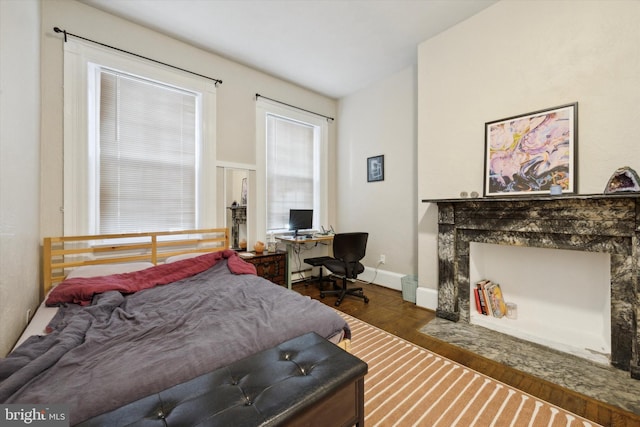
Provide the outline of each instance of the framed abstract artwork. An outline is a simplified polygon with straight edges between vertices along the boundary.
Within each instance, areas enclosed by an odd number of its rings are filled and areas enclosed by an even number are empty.
[[[491,196],[549,194],[551,185],[560,185],[563,193],[575,193],[577,186],[577,144],[578,136],[577,103],[574,103],[490,122],[485,124],[484,196]]]
[[[369,157],[367,160],[367,182],[384,181],[384,155],[378,155],[380,156]]]

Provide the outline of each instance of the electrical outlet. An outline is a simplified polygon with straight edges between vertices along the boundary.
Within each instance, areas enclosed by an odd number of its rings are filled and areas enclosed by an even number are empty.
[[[28,324],[31,318],[31,309],[27,309],[26,314],[26,324]]]
[[[379,263],[381,264],[385,264],[386,260],[386,256],[383,254],[381,254],[379,258]]]

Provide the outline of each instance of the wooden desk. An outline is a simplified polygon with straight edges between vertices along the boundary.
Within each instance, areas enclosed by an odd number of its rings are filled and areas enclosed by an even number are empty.
[[[306,238],[280,237],[276,236],[276,240],[282,242],[286,244],[287,259],[286,268],[286,272],[287,288],[292,289],[290,262],[289,261],[293,252],[295,246],[304,244],[309,243],[332,243],[334,236],[332,233],[331,235],[318,235],[310,238]]]

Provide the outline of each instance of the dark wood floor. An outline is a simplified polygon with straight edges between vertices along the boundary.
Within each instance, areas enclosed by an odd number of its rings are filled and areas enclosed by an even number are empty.
[[[319,290],[315,285],[294,284],[293,289],[303,294],[319,300],[350,315],[468,367],[595,422],[605,426],[620,427],[640,427],[640,416],[636,415],[533,376],[516,370],[419,332],[419,329],[435,317],[435,312],[418,307],[414,304],[403,300],[401,292],[380,286],[360,283],[370,301],[367,305],[359,298],[347,297],[339,307],[334,306],[335,296],[328,295],[323,299],[319,299]]]

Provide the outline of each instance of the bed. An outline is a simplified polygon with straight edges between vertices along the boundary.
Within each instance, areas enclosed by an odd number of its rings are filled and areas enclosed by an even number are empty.
[[[73,425],[220,368],[311,331],[346,349],[351,335],[348,324],[331,308],[255,275],[255,268],[229,249],[228,229],[206,229],[173,232],[46,238],[43,244],[43,303],[14,350],[0,364],[0,403],[61,403],[69,405],[70,421]]]

